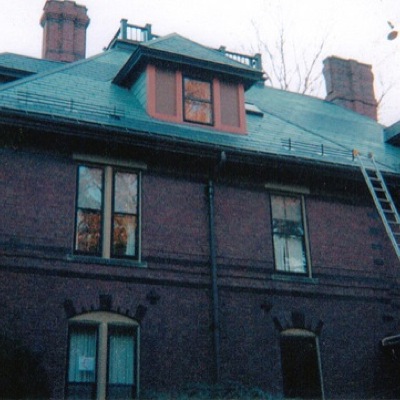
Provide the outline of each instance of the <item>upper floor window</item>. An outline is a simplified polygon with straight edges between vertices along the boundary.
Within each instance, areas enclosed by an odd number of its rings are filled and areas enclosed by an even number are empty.
[[[243,83],[225,81],[216,77],[208,79],[199,75],[195,77],[184,75],[180,70],[170,70],[150,65],[147,67],[148,85],[147,109],[150,116],[175,123],[186,123],[206,125],[217,130],[233,133],[246,134],[246,120]],[[134,88],[139,95],[143,94],[143,87],[139,87],[140,80]]]
[[[273,232],[273,239],[275,262],[275,267],[277,271],[306,274],[309,268],[308,255],[306,244],[306,238],[303,213],[304,215],[303,199],[301,196],[283,195],[271,195],[272,226]]]
[[[77,200],[75,224],[75,253],[99,256],[106,258],[117,257],[139,259],[139,173],[107,166],[79,165],[78,169]]]
[[[70,319],[69,336],[67,378],[67,388],[66,398],[71,399],[129,399],[136,398],[138,393],[139,363],[138,357],[139,337],[138,331],[139,327],[136,322],[127,317],[105,312],[96,312],[78,316]]]
[[[184,119],[187,121],[205,124],[213,124],[213,118],[212,91],[212,86],[210,82],[184,77],[183,80],[183,101]]]

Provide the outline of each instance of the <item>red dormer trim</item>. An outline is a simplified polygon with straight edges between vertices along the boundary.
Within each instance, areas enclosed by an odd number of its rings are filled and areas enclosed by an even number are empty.
[[[147,74],[147,111],[150,116],[165,121],[216,130],[229,133],[242,134],[247,134],[244,93],[244,86],[240,83],[227,83],[215,77],[212,81],[212,86],[213,112],[214,118],[213,125],[206,125],[184,121],[183,112],[183,75],[181,71],[162,69],[153,65],[148,65],[146,70]],[[230,117],[230,113],[234,114]]]

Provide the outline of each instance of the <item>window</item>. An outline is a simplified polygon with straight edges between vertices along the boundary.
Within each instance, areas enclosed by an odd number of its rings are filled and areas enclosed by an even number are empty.
[[[105,166],[79,165],[78,170],[78,182],[75,235],[75,253],[80,254],[99,256],[106,258],[114,257],[123,258],[139,259],[139,173]]]
[[[276,271],[307,274],[308,270],[308,257],[306,249],[306,239],[303,214],[303,200],[301,196],[278,195],[272,195],[271,200],[273,240],[275,262]]]
[[[323,388],[320,362],[318,344],[317,338],[314,333],[300,329],[290,329],[281,333],[280,341],[281,347],[281,356],[283,380],[283,389],[285,398],[312,399],[319,399],[323,398]]]
[[[212,90],[212,86],[210,82],[184,77],[183,80],[183,99],[184,119],[187,121],[205,124],[213,124]]]
[[[147,100],[146,105],[148,113],[153,117],[174,123],[181,123],[200,124],[221,131],[239,134],[246,134],[246,116],[244,104],[244,84],[235,80],[223,80],[216,76],[212,77],[200,71],[193,72],[196,77],[185,75],[182,71],[151,65],[147,66]],[[138,92],[143,94],[143,88],[137,87]]]
[[[137,323],[129,318],[115,314],[104,312],[97,312],[76,317],[70,320],[66,399],[96,399],[100,398],[115,399],[131,399],[137,397],[138,391],[138,354],[139,327]]]

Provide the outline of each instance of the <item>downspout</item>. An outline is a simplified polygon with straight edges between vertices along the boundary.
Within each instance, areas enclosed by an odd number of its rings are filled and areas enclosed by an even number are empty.
[[[220,355],[220,334],[219,311],[218,271],[217,262],[215,227],[214,182],[219,170],[226,160],[226,156],[225,152],[221,152],[219,163],[215,166],[214,171],[210,175],[208,183],[208,194],[209,216],[209,239],[210,253],[211,275],[212,297],[211,295],[212,305],[212,324],[213,338],[214,360],[214,382],[219,383],[220,379],[221,360]]]

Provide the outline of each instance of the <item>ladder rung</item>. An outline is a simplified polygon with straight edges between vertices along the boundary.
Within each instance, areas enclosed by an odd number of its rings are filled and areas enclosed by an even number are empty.
[[[381,198],[377,197],[377,198],[380,202],[390,204],[390,201],[386,198]]]

